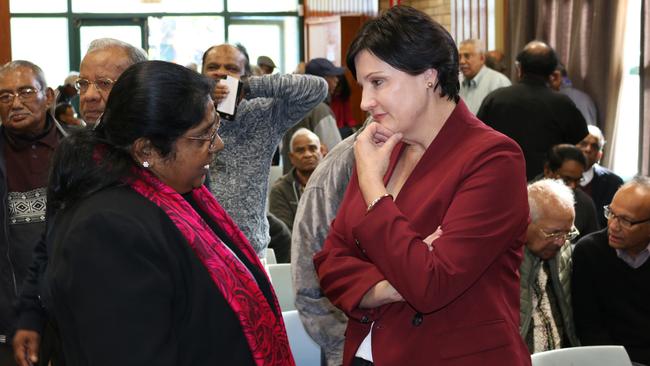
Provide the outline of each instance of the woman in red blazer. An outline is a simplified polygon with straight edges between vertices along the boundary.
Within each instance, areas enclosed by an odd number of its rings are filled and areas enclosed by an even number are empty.
[[[519,335],[519,281],[518,272],[528,219],[525,168],[522,152],[515,142],[488,127],[471,114],[458,95],[458,55],[456,46],[448,32],[426,15],[410,7],[396,5],[380,17],[365,24],[350,47],[346,63],[363,89],[361,107],[373,115],[375,121],[358,136],[355,145],[355,171],[323,249],[314,259],[323,291],[329,299],[349,315],[344,352],[344,365],[488,365],[530,365],[530,356]]]

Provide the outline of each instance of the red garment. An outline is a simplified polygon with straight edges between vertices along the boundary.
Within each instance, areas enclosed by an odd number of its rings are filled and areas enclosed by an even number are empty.
[[[7,174],[7,188],[9,192],[24,192],[43,187],[47,187],[51,158],[59,142],[59,136],[58,131],[54,124],[50,122],[50,128],[48,132],[37,138],[31,139],[11,134],[7,129],[3,129],[6,144],[4,146],[4,156]]]
[[[139,178],[129,183],[134,190],[163,209],[186,239],[191,248],[206,268],[215,284],[238,318],[256,364],[261,366],[270,365],[295,365],[290,349],[282,317],[275,315],[249,270],[219,238],[183,197],[145,170],[140,170]],[[262,264],[243,234],[204,185],[192,191],[192,196],[209,217],[221,227],[247,258],[252,263],[264,271]],[[273,293],[275,307],[279,309],[277,299]]]
[[[486,126],[471,114],[461,100],[432,144],[427,149],[394,201],[384,198],[367,214],[355,170],[323,249],[314,258],[322,289],[330,300],[349,315],[344,352],[344,365],[348,365],[374,322],[372,333],[372,354],[376,365],[442,366],[449,365],[531,365],[529,353],[519,334],[519,269],[528,220],[528,208],[524,159],[521,150],[515,142]],[[378,282],[388,280],[406,300],[372,309],[359,309],[359,304],[364,294]],[[438,226],[442,227],[443,235],[433,242],[434,250],[430,251],[422,240],[435,231]],[[400,144],[394,149],[385,181],[391,176],[404,145]]]
[[[338,128],[349,127],[355,127],[357,124],[352,115],[350,107],[349,99],[342,99],[334,95],[331,100],[330,107],[335,116],[336,122]]]

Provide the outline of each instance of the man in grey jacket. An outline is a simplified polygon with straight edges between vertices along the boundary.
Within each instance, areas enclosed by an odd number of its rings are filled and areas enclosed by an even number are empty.
[[[268,222],[265,213],[271,162],[275,150],[286,131],[296,123],[327,96],[327,85],[324,79],[307,75],[273,75],[246,78],[245,72],[248,61],[241,51],[232,45],[223,44],[209,48],[203,55],[202,74],[219,81],[227,76],[245,80],[243,84],[244,98],[237,106],[235,117],[231,120],[223,119],[219,131],[225,147],[216,157],[209,169],[211,182],[210,189],[220,203],[243,232],[259,256],[263,258],[270,239]],[[216,103],[221,102],[231,91],[220,82],[215,89],[213,97]]]
[[[530,353],[534,353],[559,348],[579,345],[575,332],[570,296],[571,254],[571,240],[578,234],[573,224],[575,216],[573,192],[559,180],[543,179],[529,185],[528,193],[531,221],[528,227],[523,261],[520,268],[521,283],[520,306],[520,333],[528,346]]]

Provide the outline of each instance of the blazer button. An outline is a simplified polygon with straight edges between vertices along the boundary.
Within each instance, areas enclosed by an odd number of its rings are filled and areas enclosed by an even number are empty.
[[[371,322],[368,316],[364,315],[361,319],[361,323],[363,324],[367,324]]]
[[[412,320],[412,325],[415,327],[417,327],[421,325],[423,321],[423,315],[420,313],[416,313]]]

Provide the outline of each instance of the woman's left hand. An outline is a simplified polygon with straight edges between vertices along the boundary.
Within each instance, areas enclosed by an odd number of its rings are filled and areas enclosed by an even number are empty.
[[[393,149],[402,138],[402,134],[394,132],[376,122],[371,122],[357,137],[354,146],[355,161],[360,187],[367,204],[376,198],[387,192],[383,183],[383,178],[388,168],[390,157]]]

